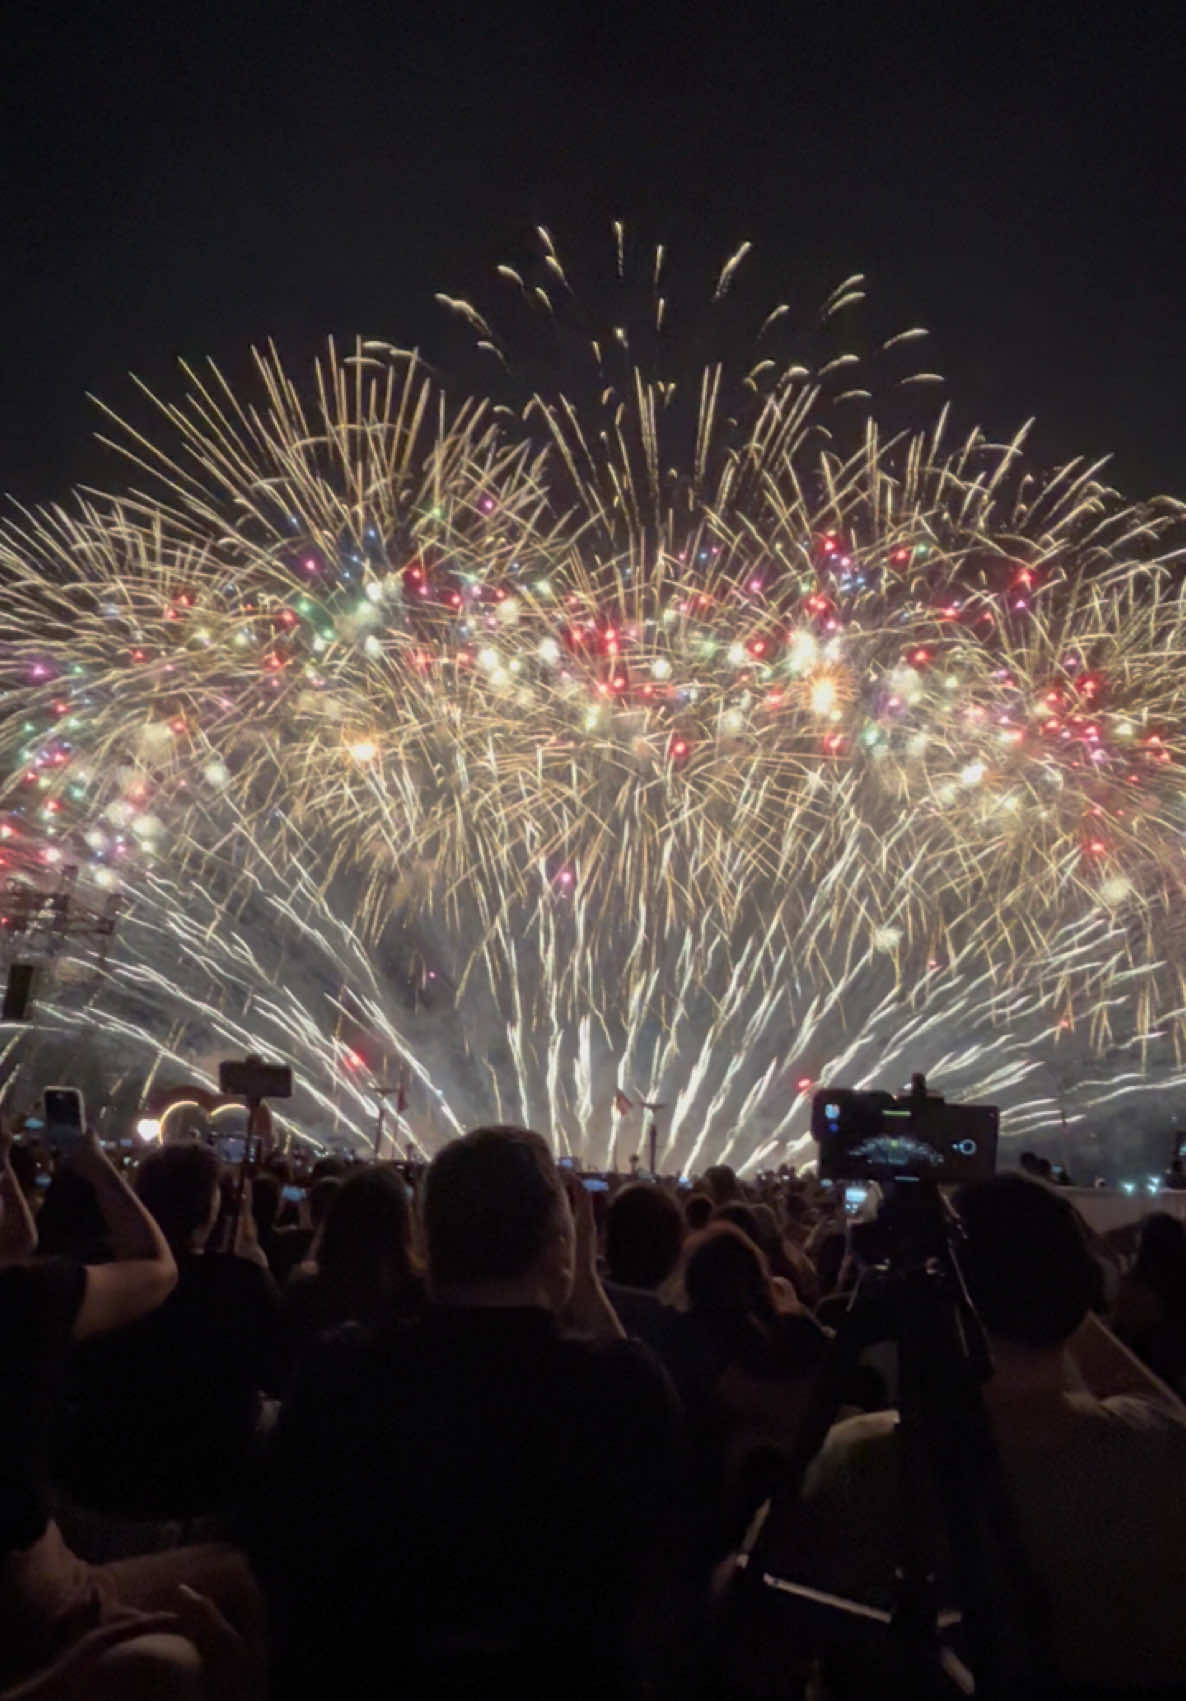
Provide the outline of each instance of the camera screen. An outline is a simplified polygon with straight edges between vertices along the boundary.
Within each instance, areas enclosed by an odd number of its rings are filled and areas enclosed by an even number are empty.
[[[950,1105],[939,1099],[897,1100],[887,1093],[827,1088],[817,1093],[813,1099],[812,1132],[818,1143],[820,1175],[848,1181],[881,1180],[906,1177],[951,1185],[988,1178],[995,1172],[1000,1111],[994,1106]]]
[[[47,1087],[44,1092],[44,1136],[47,1144],[60,1154],[72,1151],[82,1143],[85,1120],[81,1095],[76,1089],[61,1087]]]

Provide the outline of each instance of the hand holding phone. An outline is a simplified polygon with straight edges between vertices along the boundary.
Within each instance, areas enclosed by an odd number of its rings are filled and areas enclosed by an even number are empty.
[[[576,1174],[569,1171],[562,1174],[563,1185],[569,1201],[573,1219],[575,1242],[575,1274],[578,1284],[583,1278],[596,1277],[597,1233],[591,1197]]]
[[[266,1269],[267,1259],[259,1242],[253,1209],[252,1183],[249,1178],[244,1178],[237,1221],[233,1250],[235,1255]]]
[[[78,1089],[64,1086],[47,1086],[43,1092],[44,1115],[44,1139],[47,1146],[60,1157],[71,1157],[79,1151],[83,1144],[86,1131],[85,1111],[82,1093]]]
[[[76,1173],[94,1184],[99,1184],[109,1176],[118,1175],[94,1130],[86,1129],[80,1142],[64,1155],[70,1166]]]

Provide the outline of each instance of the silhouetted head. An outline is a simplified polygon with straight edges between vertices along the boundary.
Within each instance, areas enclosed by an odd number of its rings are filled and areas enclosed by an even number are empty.
[[[711,1223],[692,1245],[686,1262],[684,1279],[689,1308],[694,1313],[706,1318],[724,1318],[747,1314],[767,1322],[774,1313],[768,1265],[757,1245],[734,1223],[719,1220]]]
[[[203,1250],[217,1219],[221,1201],[219,1184],[222,1165],[212,1148],[196,1141],[186,1141],[164,1146],[148,1153],[140,1163],[135,1185],[138,1196],[159,1225],[175,1255]]]
[[[724,1164],[712,1165],[705,1173],[704,1183],[713,1199],[715,1205],[719,1206],[741,1197],[741,1189],[736,1174],[730,1166]]]
[[[657,1289],[674,1270],[679,1258],[684,1232],[684,1220],[678,1204],[660,1187],[644,1183],[629,1185],[616,1195],[609,1206],[606,1225],[606,1260],[611,1279],[624,1286],[645,1289]]]
[[[713,1221],[731,1222],[756,1245],[761,1245],[761,1232],[756,1208],[737,1199],[717,1208],[714,1212]]]
[[[411,1244],[412,1222],[408,1190],[396,1172],[384,1167],[367,1167],[356,1170],[336,1187],[326,1211],[317,1258],[319,1274],[329,1287],[339,1287],[354,1303],[347,1308],[354,1317],[369,1315],[371,1294],[379,1307],[415,1278]]]
[[[318,1228],[324,1221],[331,1204],[342,1186],[341,1180],[336,1176],[325,1175],[312,1182],[308,1191],[309,1220],[313,1229]]]
[[[502,1305],[539,1304],[555,1310],[566,1303],[572,1289],[574,1244],[571,1214],[558,1171],[542,1136],[514,1126],[481,1127],[450,1143],[433,1160],[425,1181],[423,1212],[431,1288],[436,1296],[452,1303]]]
[[[1017,1174],[1003,1174],[960,1190],[955,1203],[967,1237],[959,1255],[969,1294],[987,1330],[1000,1338],[1034,1348],[1057,1349],[1074,1334],[1098,1294],[1099,1272],[1091,1257],[1080,1220],[1068,1201],[1039,1182]]]
[[[710,1194],[697,1191],[689,1195],[684,1203],[685,1221],[690,1232],[697,1232],[706,1227],[713,1214],[714,1206]]]
[[[281,1183],[279,1177],[273,1172],[265,1170],[256,1174],[252,1182],[252,1212],[260,1239],[266,1238],[273,1228],[279,1208],[281,1195]]]
[[[1155,1292],[1169,1309],[1180,1312],[1186,1310],[1186,1225],[1167,1212],[1156,1212],[1147,1217],[1142,1226],[1140,1243],[1132,1274]]]

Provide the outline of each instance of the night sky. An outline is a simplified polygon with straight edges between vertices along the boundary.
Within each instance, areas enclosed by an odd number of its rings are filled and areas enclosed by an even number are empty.
[[[855,6],[618,4],[366,6],[349,3],[132,8],[115,3],[5,8],[1,285],[4,337],[0,486],[26,502],[61,498],[74,480],[117,481],[119,466],[89,440],[97,421],[84,392],[129,406],[129,369],[176,395],[175,358],[213,356],[238,378],[249,343],[274,336],[291,366],[308,360],[328,331],[420,346],[460,386],[470,379],[460,339],[433,301],[435,290],[497,301],[494,265],[526,256],[533,224],[549,224],[562,254],[609,256],[611,218],[671,249],[674,304],[704,298],[716,266],[743,237],[756,244],[748,281],[763,306],[785,298],[812,306],[851,271],[868,273],[874,312],[888,331],[923,323],[935,333],[927,363],[945,374],[961,420],[1000,432],[1036,413],[1042,458],[1115,453],[1111,477],[1131,496],[1186,489],[1182,455],[1186,361],[1181,232],[1186,208],[1181,28],[1174,6],[989,8],[971,25],[960,7]]]

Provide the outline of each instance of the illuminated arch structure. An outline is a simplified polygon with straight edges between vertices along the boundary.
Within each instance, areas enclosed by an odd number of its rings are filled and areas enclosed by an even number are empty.
[[[189,1084],[151,1092],[143,1103],[136,1131],[146,1141],[158,1140],[163,1144],[194,1136],[208,1141],[214,1133],[216,1120],[229,1112],[238,1112],[245,1122],[247,1108],[241,1099],[220,1094],[200,1086]],[[266,1102],[257,1108],[265,1149],[284,1149],[288,1142],[283,1133],[277,1145],[273,1145],[273,1122]]]

